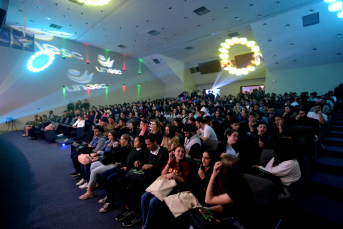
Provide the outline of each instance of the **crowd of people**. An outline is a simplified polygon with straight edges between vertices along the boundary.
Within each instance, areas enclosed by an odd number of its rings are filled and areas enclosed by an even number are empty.
[[[70,138],[71,130],[91,124],[92,128],[84,134],[93,136],[90,142],[73,148],[71,155],[72,162],[75,169],[71,176],[77,177],[76,186],[87,191],[78,199],[86,200],[94,197],[95,187],[104,187],[107,193],[98,202],[104,205],[98,211],[104,213],[121,206],[123,211],[115,218],[127,228],[142,222],[144,228],[160,228],[173,217],[166,204],[149,192],[144,191],[160,176],[168,180],[175,180],[178,185],[171,191],[170,195],[185,191],[191,191],[204,208],[191,210],[172,221],[173,227],[189,228],[191,224],[195,228],[253,228],[256,204],[252,190],[245,177],[244,173],[255,167],[279,177],[283,186],[280,196],[288,198],[292,195],[291,185],[300,180],[301,172],[298,160],[308,153],[306,148],[309,141],[316,142],[321,134],[333,111],[342,110],[343,100],[343,83],[334,90],[320,96],[315,92],[304,92],[299,95],[294,92],[277,95],[273,93],[266,93],[261,89],[236,96],[215,96],[211,93],[196,91],[189,93],[185,92],[174,98],[151,100],[122,104],[90,106],[87,100],[82,104],[79,100],[76,105],[68,104],[68,109],[63,114],[63,118],[72,117],[78,120],[60,134]],[[260,166],[261,153],[266,149],[274,150],[274,156],[265,167]],[[39,123],[35,115],[35,121],[25,126],[23,136],[30,135]],[[216,150],[205,149],[207,141],[218,141]],[[307,134],[296,130],[299,126],[309,128]],[[217,221],[205,215],[212,213]],[[44,123],[51,123],[53,117]]]

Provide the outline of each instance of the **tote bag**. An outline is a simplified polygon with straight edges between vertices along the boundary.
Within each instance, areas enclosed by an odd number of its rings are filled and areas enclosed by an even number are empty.
[[[168,197],[163,198],[166,204],[174,216],[175,218],[181,215],[189,210],[199,207],[201,207],[201,205],[197,199],[191,192],[187,191],[183,192],[180,192],[174,195],[166,196]]]
[[[175,180],[174,179],[168,180],[161,176],[160,176],[145,190],[148,192],[149,192],[154,195],[162,202],[164,197],[168,196],[168,195],[173,189],[176,185],[177,185]]]

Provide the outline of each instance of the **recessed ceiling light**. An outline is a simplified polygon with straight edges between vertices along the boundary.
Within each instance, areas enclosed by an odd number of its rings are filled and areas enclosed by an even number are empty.
[[[342,54],[340,53],[335,54],[338,55],[338,56]]]
[[[337,36],[338,38],[342,36],[342,34],[337,34]]]
[[[138,28],[141,26],[136,26]]]
[[[276,1],[275,4],[279,4],[280,2],[281,1]]]
[[[145,21],[149,23],[151,21],[149,20]]]
[[[165,28],[162,28],[162,30],[165,30]]]
[[[81,12],[81,15],[85,15],[85,13],[83,12]]]
[[[273,58],[276,58],[277,56],[278,55],[273,55]]]
[[[123,28],[124,27],[120,27],[121,31]]]
[[[174,8],[170,7],[169,6],[169,10],[172,10]]]
[[[296,58],[295,60],[292,61],[297,62]]]
[[[48,17],[46,17],[47,20],[52,20]]]
[[[67,6],[67,10],[70,10],[69,6],[68,8]]]
[[[67,15],[63,15],[63,17],[67,17]]]
[[[24,11],[20,9],[19,11],[22,12]]]
[[[269,39],[268,42],[271,42],[273,40]]]
[[[90,23],[86,22],[87,25]]]
[[[202,25],[197,25],[199,27]]]
[[[41,7],[37,6],[35,7],[38,9],[43,9]]]
[[[152,41],[152,39],[148,39],[151,41]]]
[[[147,46],[149,46],[148,44]]]
[[[286,24],[286,26],[284,27],[289,28],[290,26],[290,24]]]
[[[102,13],[105,11],[103,10],[99,11]]]
[[[166,40],[168,38],[163,38]]]
[[[224,10],[227,10],[228,8],[229,7],[224,7]]]
[[[258,18],[262,17],[261,13],[260,15],[259,13]]]
[[[189,17],[184,17],[184,19],[187,19]]]
[[[139,34],[134,34],[137,35]]]
[[[19,24],[19,22],[15,22],[15,24]]]
[[[212,19],[212,21],[215,21],[217,19]]]
[[[59,4],[57,3],[54,4],[57,6],[59,6]]]
[[[108,38],[108,36],[105,36],[105,38]]]
[[[106,29],[102,29],[105,31],[106,31]]]
[[[34,20],[29,20],[32,22],[34,22]]]
[[[235,18],[238,22],[240,20],[239,17],[235,17]]]
[[[176,33],[175,36],[177,35]]]
[[[75,34],[78,34],[78,32],[75,32]]]
[[[263,26],[267,26],[267,23],[264,23]]]
[[[318,49],[314,48],[313,47],[313,51],[316,51]]]
[[[289,45],[292,47],[295,45],[292,43]]]
[[[134,42],[137,42],[137,40],[134,40]]]
[[[313,9],[309,9],[308,12],[310,14],[314,12],[314,10]]]
[[[251,4],[249,6],[251,7],[255,4]]]
[[[279,64],[277,61],[275,64]]]

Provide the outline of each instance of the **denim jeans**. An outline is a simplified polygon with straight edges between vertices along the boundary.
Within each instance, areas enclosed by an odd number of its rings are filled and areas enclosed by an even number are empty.
[[[89,181],[90,177],[90,164],[84,165],[82,164],[81,166],[81,170],[83,178],[83,179],[87,180],[87,182]]]
[[[111,175],[107,177],[106,186],[106,193],[108,198],[108,202],[112,204],[113,203],[115,202],[115,196],[116,192],[117,184],[118,179],[121,177],[119,173],[117,172],[116,172]]]
[[[142,195],[141,200],[141,205],[142,217],[144,229],[157,228],[155,225],[159,223],[155,221],[158,219],[160,219],[159,214],[161,211],[160,206],[161,208],[162,203],[159,199],[152,194],[148,192],[146,192]]]
[[[78,160],[78,156],[81,155],[77,152],[74,152],[70,154],[75,170],[79,173],[81,173],[81,168],[80,164],[81,165],[79,161]]]

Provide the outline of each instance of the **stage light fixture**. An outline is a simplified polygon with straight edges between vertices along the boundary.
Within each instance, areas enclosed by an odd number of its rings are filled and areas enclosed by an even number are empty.
[[[43,50],[39,52],[37,52],[33,55],[32,55],[27,64],[28,69],[33,72],[38,72],[43,70],[47,68],[52,63],[55,58],[54,56],[54,52],[53,52],[49,50]],[[49,58],[47,62],[42,67],[38,68],[33,67],[32,62],[38,57],[43,55],[45,55]]]

